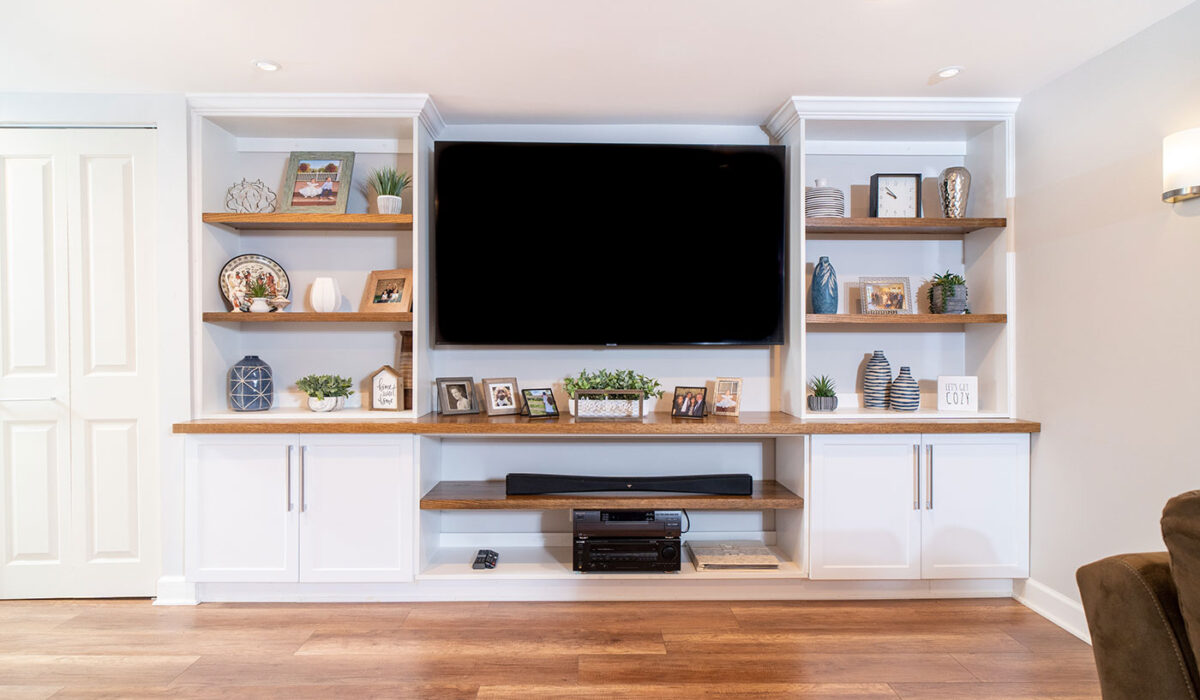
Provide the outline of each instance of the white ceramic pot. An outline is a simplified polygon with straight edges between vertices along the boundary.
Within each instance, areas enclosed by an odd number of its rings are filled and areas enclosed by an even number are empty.
[[[313,397],[308,397],[308,407],[315,412],[327,412],[339,410],[343,408],[345,404],[346,397],[329,397],[319,400]]]
[[[271,311],[272,307],[269,301],[266,297],[256,297],[252,298],[249,310],[253,313],[266,313]]]
[[[328,313],[335,311],[340,306],[341,294],[337,281],[331,277],[317,277],[310,287],[309,296],[309,304],[314,312]]]
[[[377,209],[379,214],[400,214],[402,207],[402,199],[400,196],[386,195],[377,195]]]

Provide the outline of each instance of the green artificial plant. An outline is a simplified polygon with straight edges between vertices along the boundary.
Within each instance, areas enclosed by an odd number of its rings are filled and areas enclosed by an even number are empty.
[[[319,401],[332,397],[347,397],[354,393],[350,388],[352,384],[351,379],[333,375],[309,375],[296,382],[297,387],[310,397]]]
[[[251,284],[248,291],[251,298],[263,298],[268,296],[269,290],[266,284],[262,282],[256,282]]]
[[[823,398],[836,397],[836,384],[834,380],[827,375],[820,375],[810,379],[809,386],[813,396]]]
[[[644,392],[645,398],[661,398],[664,393],[659,382],[655,379],[636,373],[631,370],[600,370],[591,374],[585,369],[576,376],[564,378],[564,388],[573,400],[578,390],[639,390]],[[612,394],[607,398],[629,400],[638,398],[636,394],[628,395]]]
[[[943,300],[947,300],[953,297],[955,288],[959,286],[966,286],[966,279],[960,275],[947,270],[944,274],[934,274],[928,292],[928,298],[931,310],[937,308],[935,301],[935,289],[940,287]],[[971,313],[968,309],[965,313]]]
[[[408,171],[398,171],[394,168],[388,167],[372,171],[368,179],[369,186],[374,189],[377,195],[394,196],[400,196],[402,192],[410,187],[412,179]]]

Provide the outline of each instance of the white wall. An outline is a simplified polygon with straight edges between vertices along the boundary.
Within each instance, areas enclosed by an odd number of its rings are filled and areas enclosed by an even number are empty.
[[[1161,139],[1180,129],[1200,126],[1200,5],[1191,5],[1024,98],[1017,116],[1017,269],[1019,417],[1042,421],[1044,431],[1033,439],[1031,579],[1023,595],[1070,624],[1083,625],[1074,573],[1080,565],[1115,553],[1164,550],[1159,528],[1160,511],[1168,497],[1200,486],[1200,451],[1196,443],[1200,376],[1194,357],[1200,342],[1200,312],[1192,300],[1200,258],[1200,199],[1171,206],[1161,202]]]

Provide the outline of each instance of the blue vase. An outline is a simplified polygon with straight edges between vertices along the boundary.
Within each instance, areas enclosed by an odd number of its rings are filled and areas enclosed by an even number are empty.
[[[257,356],[250,355],[243,358],[231,368],[228,380],[228,393],[230,403],[234,411],[264,411],[270,409],[273,403],[273,379],[271,367]]]
[[[836,314],[838,305],[838,289],[836,273],[827,256],[821,256],[818,263],[814,268],[811,287],[811,295],[813,314]]]
[[[864,407],[869,408],[888,408],[888,389],[891,379],[890,365],[882,350],[876,350],[866,366],[863,380],[864,388],[863,393]]]
[[[911,375],[909,366],[902,366],[898,375],[891,384],[889,391],[890,409],[901,411],[916,411],[919,407],[919,385]]]

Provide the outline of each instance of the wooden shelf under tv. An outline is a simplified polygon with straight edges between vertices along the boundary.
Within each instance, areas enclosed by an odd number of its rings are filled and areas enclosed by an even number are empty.
[[[806,219],[805,225],[806,235],[817,234],[882,234],[902,236],[909,235],[950,235],[965,234],[988,228],[1005,228],[1008,221],[1004,218],[885,218],[863,217],[846,218],[838,217],[813,217]]]
[[[806,324],[816,330],[826,327],[866,326],[889,327],[983,324],[1007,324],[1007,314],[896,314],[892,315],[880,314],[806,314]]]
[[[504,481],[440,481],[422,498],[419,507],[424,510],[556,510],[578,508],[609,508],[742,510],[803,509],[803,498],[775,481],[755,481],[751,496],[646,493],[606,495],[598,494],[558,494],[507,496]]]
[[[220,224],[236,230],[268,231],[277,230],[315,230],[320,231],[343,230],[412,230],[413,218],[411,214],[367,214],[293,213],[240,213],[210,212],[201,214],[203,223]]]
[[[281,311],[266,313],[230,312],[204,312],[201,319],[207,323],[223,323],[227,322],[250,323],[412,323],[413,316],[412,312],[294,312]]]

